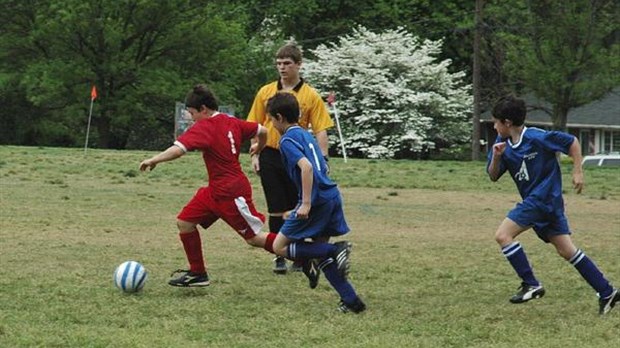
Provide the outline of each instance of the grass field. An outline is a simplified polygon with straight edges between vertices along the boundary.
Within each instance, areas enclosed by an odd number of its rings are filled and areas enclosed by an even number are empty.
[[[322,278],[318,288],[310,290],[302,274],[275,276],[271,271],[271,254],[246,245],[230,228],[219,222],[201,235],[213,285],[204,289],[178,289],[166,285],[170,272],[187,264],[176,232],[175,216],[198,186],[205,184],[205,173],[199,154],[192,153],[176,161],[159,165],[152,173],[139,173],[137,164],[153,152],[97,150],[67,149],[0,146],[0,347],[508,347],[620,347],[620,307],[601,319],[594,292],[568,263],[530,232],[520,237],[537,274],[548,290],[543,299],[516,306],[507,302],[520,283],[493,240],[493,233],[507,211],[520,199],[508,176],[492,184],[484,174],[484,163],[405,161],[331,160],[332,171],[343,192],[347,219],[353,231],[346,238],[353,242],[351,280],[369,307],[361,316],[336,312],[337,295]],[[616,285],[620,286],[620,169],[587,169],[586,190],[581,196],[571,192],[569,174],[565,175],[566,205],[575,243],[586,251]],[[117,264],[132,259],[143,262],[150,274],[143,293],[123,296],[112,284],[112,274]],[[250,173],[258,209],[265,210],[262,192],[256,176]],[[243,156],[244,168],[249,169],[248,158]]]

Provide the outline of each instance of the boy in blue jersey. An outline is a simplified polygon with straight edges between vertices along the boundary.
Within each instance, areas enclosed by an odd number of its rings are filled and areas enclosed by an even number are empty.
[[[534,274],[522,246],[514,240],[517,236],[532,227],[539,238],[548,243],[553,244],[559,254],[573,265],[590,286],[599,294],[599,311],[601,315],[608,313],[620,298],[620,294],[604,276],[595,264],[581,249],[577,249],[571,240],[568,222],[564,212],[564,207],[560,167],[556,157],[556,152],[563,152],[573,159],[573,184],[576,191],[580,194],[584,184],[581,149],[579,141],[573,136],[559,131],[546,131],[524,125],[526,110],[525,101],[513,97],[505,97],[496,103],[492,112],[494,128],[499,134],[488,157],[487,171],[491,181],[497,181],[507,170],[516,184],[523,201],[510,211],[495,233],[495,239],[500,245],[504,255],[522,280],[520,290],[509,301],[513,303],[521,303],[544,296],[545,290]]]
[[[298,124],[300,112],[297,99],[290,93],[281,92],[270,98],[267,103],[267,112],[274,126],[282,136],[279,143],[280,152],[285,170],[297,188],[298,200],[296,207],[285,215],[285,221],[273,243],[273,250],[277,255],[294,260],[304,260],[303,271],[310,280],[311,289],[316,286],[320,269],[341,298],[339,309],[343,312],[361,313],[366,307],[346,277],[348,270],[348,260],[351,244],[348,242],[328,243],[329,237],[340,236],[350,232],[344,217],[340,193],[336,185],[327,175],[327,167],[319,146],[313,136]],[[311,239],[312,243],[305,240]]]

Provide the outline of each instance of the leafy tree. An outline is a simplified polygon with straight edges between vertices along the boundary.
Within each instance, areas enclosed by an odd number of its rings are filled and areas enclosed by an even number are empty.
[[[58,133],[51,143],[58,145],[74,145],[83,138],[89,103],[89,92],[92,84],[97,86],[99,94],[93,115],[93,142],[100,147],[120,148],[131,147],[161,147],[161,141],[171,141],[174,102],[183,97],[192,84],[206,81],[225,104],[239,105],[236,84],[243,78],[243,71],[236,67],[245,65],[244,17],[226,18],[229,8],[224,1],[189,1],[181,0],[159,1],[135,0],[119,1],[107,0],[89,1],[67,0],[33,1],[7,1],[9,6],[2,16],[4,30],[0,44],[2,59],[2,73],[0,77],[0,91],[6,91],[16,84],[25,97],[20,103],[28,104],[43,111],[30,128],[44,128],[43,133]]]
[[[268,18],[264,18],[258,30],[249,35],[248,47],[245,53],[246,61],[244,69],[244,79],[238,84],[239,88],[239,93],[242,106],[240,115],[244,118],[248,114],[257,91],[266,83],[274,80],[278,78],[278,74],[275,65],[275,55],[279,47],[287,42],[282,31],[275,18]]]
[[[374,158],[406,157],[427,147],[439,146],[443,147],[467,142],[469,137],[468,115],[471,103],[468,85],[463,82],[464,72],[452,73],[448,71],[450,60],[437,61],[436,57],[441,51],[441,41],[421,40],[402,29],[390,30],[377,34],[359,26],[352,34],[340,38],[338,43],[317,46],[312,52],[316,59],[304,63],[304,74],[315,87],[325,96],[331,89],[337,93],[341,123],[345,137],[345,145],[353,155]]]
[[[293,37],[307,49],[311,49],[321,44],[352,33],[353,29],[360,25],[373,31],[380,31],[388,29],[404,28],[408,31],[426,39],[442,40],[444,49],[440,56],[444,58],[450,58],[458,64],[457,69],[467,68],[470,64],[471,58],[470,48],[471,42],[469,29],[472,25],[473,19],[474,3],[469,1],[390,0],[232,0],[249,11],[249,34],[263,29],[264,18],[271,18],[286,37]]]
[[[489,6],[488,11],[497,23],[505,23],[495,29],[495,35],[506,51],[505,66],[509,79],[517,85],[511,89],[532,92],[539,98],[552,104],[552,110],[545,110],[550,114],[555,129],[566,129],[568,110],[598,99],[620,84],[620,44],[618,37],[617,15],[619,11],[618,2],[609,0],[573,0],[563,1],[541,0],[521,0],[509,3],[498,2]]]

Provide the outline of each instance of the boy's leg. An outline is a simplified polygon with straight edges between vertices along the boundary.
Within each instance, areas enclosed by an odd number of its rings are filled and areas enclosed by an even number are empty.
[[[337,249],[336,245],[330,243],[320,242],[315,242],[295,241],[286,237],[283,233],[278,233],[274,241],[273,246],[274,253],[277,255],[288,258],[292,260],[297,259],[311,259],[315,258],[322,259],[332,256]]]
[[[269,230],[274,233],[279,233],[284,222],[283,215],[285,212],[294,208],[297,202],[297,194],[295,185],[290,180],[282,162],[280,152],[277,150],[267,147],[261,153],[259,157],[260,170],[259,174],[267,205],[269,214]],[[273,272],[277,274],[286,274],[287,268],[285,259],[278,255],[274,260]]]
[[[365,305],[359,298],[353,288],[339,268],[337,262],[330,255],[339,248],[333,244],[321,242],[312,243],[306,242],[294,242],[281,233],[275,238],[273,247],[275,253],[290,258],[306,259],[319,258],[323,260],[318,263],[318,268],[322,270],[328,280],[340,296],[342,302],[340,307],[342,311],[352,311],[358,313],[365,309]],[[348,242],[339,242],[343,244]]]
[[[366,306],[358,296],[350,283],[342,275],[337,268],[336,263],[332,258],[328,258],[319,263],[318,268],[324,273],[325,277],[340,296],[341,302],[339,308],[342,312],[350,312],[359,313],[365,310]]]
[[[320,277],[320,268],[318,267],[321,260],[317,259],[308,259],[310,260],[297,261],[295,262],[300,262],[302,266],[302,271],[309,281],[309,288],[314,289],[318,286],[318,282]],[[316,238],[312,240],[315,242],[323,242],[325,243],[329,241],[330,237],[326,236]]]
[[[342,277],[346,278],[349,270],[349,257],[351,250],[351,243],[346,241],[342,241],[334,243],[298,241],[294,242],[280,233],[274,243],[274,250],[276,254],[281,255],[292,260],[301,260],[333,258],[336,263],[336,267],[340,273]],[[278,243],[279,239],[284,240],[288,240],[288,245],[284,248]],[[277,248],[281,248],[278,253]]]
[[[177,271],[184,274],[180,277],[169,281],[169,285],[184,287],[200,287],[210,285],[202,252],[202,245],[200,235],[197,229],[197,224],[181,220],[177,220],[177,224],[179,229],[179,234],[190,268],[188,271]]]
[[[550,242],[554,245],[557,251],[561,256],[572,264],[591,287],[598,293],[600,301],[600,314],[605,314],[615,305],[617,293],[613,287],[596,265],[582,250],[575,247],[569,234],[562,235],[555,235],[549,237]]]
[[[169,281],[169,285],[182,287],[193,286],[209,286],[209,281],[203,256],[201,239],[197,228],[198,222],[205,230],[219,218],[210,207],[217,206],[212,200],[210,192],[210,187],[200,187],[190,201],[188,202],[177,216],[177,224],[181,241],[190,266],[190,270],[180,270],[173,273],[182,272],[181,277]]]
[[[522,303],[534,298],[538,298],[543,296],[545,292],[539,281],[535,278],[534,274],[525,252],[520,243],[514,240],[519,234],[528,229],[528,227],[521,227],[509,218],[505,218],[496,231],[495,238],[497,242],[500,246],[503,254],[509,262],[517,274],[522,280],[522,285],[519,292],[509,300],[513,303]]]
[[[282,226],[284,222],[282,215],[278,214],[279,215],[269,215],[269,227],[270,231],[275,231],[272,233],[278,233]],[[285,274],[288,269],[286,263],[285,258],[281,256],[277,256],[274,260],[273,272],[277,274]]]

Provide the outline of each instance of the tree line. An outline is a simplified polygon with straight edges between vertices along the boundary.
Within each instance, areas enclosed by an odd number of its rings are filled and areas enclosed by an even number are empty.
[[[0,93],[2,126],[0,130],[0,144],[60,146],[80,146],[84,140],[92,85],[97,86],[98,96],[93,109],[91,143],[94,147],[121,149],[159,149],[169,144],[172,135],[174,103],[181,100],[192,84],[204,82],[213,88],[221,102],[235,110],[237,116],[244,118],[258,87],[277,77],[273,64],[273,54],[278,46],[292,38],[303,47],[308,60],[314,59],[310,53],[319,46],[335,43],[361,26],[375,33],[401,29],[423,40],[442,40],[438,61],[450,60],[452,72],[465,72],[465,79],[471,80],[473,34],[476,29],[482,33],[481,54],[481,81],[483,110],[499,96],[508,93],[532,93],[554,105],[549,113],[557,128],[565,127],[568,110],[597,99],[619,84],[619,31],[616,18],[620,6],[612,0],[543,0],[483,1],[482,26],[474,26],[474,1],[374,0],[179,0],[157,1],[135,0],[2,0],[3,10],[0,14]]]

